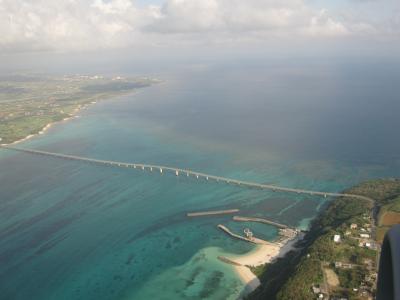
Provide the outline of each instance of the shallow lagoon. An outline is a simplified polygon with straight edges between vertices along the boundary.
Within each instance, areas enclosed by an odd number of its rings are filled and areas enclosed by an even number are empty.
[[[217,260],[218,255],[230,253],[240,254],[252,250],[252,245],[231,239],[216,228],[216,224],[226,224],[239,233],[246,226],[264,238],[275,239],[277,231],[273,227],[259,224],[233,223],[229,216],[187,218],[185,214],[189,211],[230,208],[239,208],[242,215],[263,216],[305,229],[326,200],[316,197],[253,190],[170,175],[98,166],[1,150],[0,155],[0,293],[7,299],[148,299],[154,297],[166,299],[235,299],[243,290],[244,286],[232,271],[231,267]],[[349,70],[324,70],[322,77],[314,70],[301,73],[285,69],[261,70],[256,68],[251,79],[244,70],[215,70],[170,78],[164,83],[125,97],[99,103],[80,113],[79,118],[53,126],[46,134],[24,142],[21,146],[103,159],[175,166],[223,176],[279,185],[329,191],[339,191],[364,179],[385,176],[399,176],[400,144],[393,128],[399,128],[400,119],[391,117],[400,108],[394,94],[399,86],[388,84],[378,68],[376,78],[361,75],[352,83],[347,81]],[[375,85],[369,88],[372,79]]]

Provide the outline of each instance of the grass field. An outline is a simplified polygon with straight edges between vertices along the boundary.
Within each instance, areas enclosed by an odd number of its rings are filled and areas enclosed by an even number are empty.
[[[396,224],[400,224],[400,197],[398,197],[388,204],[384,205],[381,209],[378,217],[377,240],[382,243],[385,233],[390,229],[390,227]]]

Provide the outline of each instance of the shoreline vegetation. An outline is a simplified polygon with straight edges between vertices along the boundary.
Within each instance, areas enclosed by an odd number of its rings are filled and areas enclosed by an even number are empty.
[[[374,199],[374,203],[365,200],[339,197],[329,202],[312,223],[309,230],[302,239],[297,240],[284,255],[280,255],[271,263],[261,264],[251,269],[260,283],[253,291],[245,296],[246,299],[275,299],[280,300],[301,299],[327,299],[336,297],[347,299],[372,299],[375,295],[380,243],[386,230],[392,225],[400,222],[400,179],[381,179],[363,182],[345,192],[362,195]]]
[[[19,144],[20,143],[30,139],[38,135],[42,135],[54,125],[61,122],[65,122],[71,119],[79,117],[76,115],[70,115],[70,117],[67,117],[59,121],[57,121],[51,122],[45,125],[41,130],[36,133],[29,134],[29,135],[25,137],[18,140],[12,142],[8,144],[0,144],[3,146]],[[79,109],[78,108],[77,113],[81,110]]]
[[[27,140],[36,135],[42,134],[52,127],[55,123],[68,121],[73,118],[77,118],[80,111],[97,102],[132,93],[142,88],[161,82],[155,79],[145,77],[141,78],[105,77],[98,75],[91,76],[85,75],[71,75],[51,78],[42,76],[20,75],[0,76],[0,144],[7,145],[19,143]]]

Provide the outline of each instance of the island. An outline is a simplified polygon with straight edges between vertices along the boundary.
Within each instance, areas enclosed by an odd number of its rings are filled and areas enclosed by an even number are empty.
[[[305,299],[373,299],[376,291],[376,284],[380,246],[385,233],[392,225],[400,223],[400,179],[380,179],[364,182],[350,189],[346,193],[357,194],[373,199],[373,201],[359,199],[339,197],[329,202],[319,215],[312,223],[304,238],[298,241],[295,248],[273,262],[252,268],[253,273],[257,275],[261,285],[245,298],[252,299],[276,299],[280,300]]]
[[[82,109],[101,100],[109,99],[132,92],[140,88],[146,87],[160,81],[146,77],[129,78],[120,76],[108,77],[100,75],[74,75],[52,76],[23,74],[0,75],[0,144],[9,144],[43,132],[54,122],[65,120],[74,116]]]

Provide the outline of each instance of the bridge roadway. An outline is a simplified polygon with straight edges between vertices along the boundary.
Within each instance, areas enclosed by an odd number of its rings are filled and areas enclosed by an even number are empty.
[[[263,184],[240,180],[233,179],[217,176],[207,174],[190,170],[165,166],[136,163],[129,163],[96,159],[51,152],[44,151],[24,148],[15,147],[7,145],[2,145],[1,148],[22,152],[59,158],[79,161],[124,168],[122,167],[130,168],[154,171],[158,170],[160,173],[171,172],[178,176],[182,175],[188,177],[192,176],[198,179],[201,178],[207,180],[207,181],[212,180],[229,184],[235,184],[241,186],[275,191],[292,193],[312,195],[327,197],[346,197],[366,200],[373,203],[373,199],[361,195],[342,193],[336,193],[292,188],[273,185]]]

